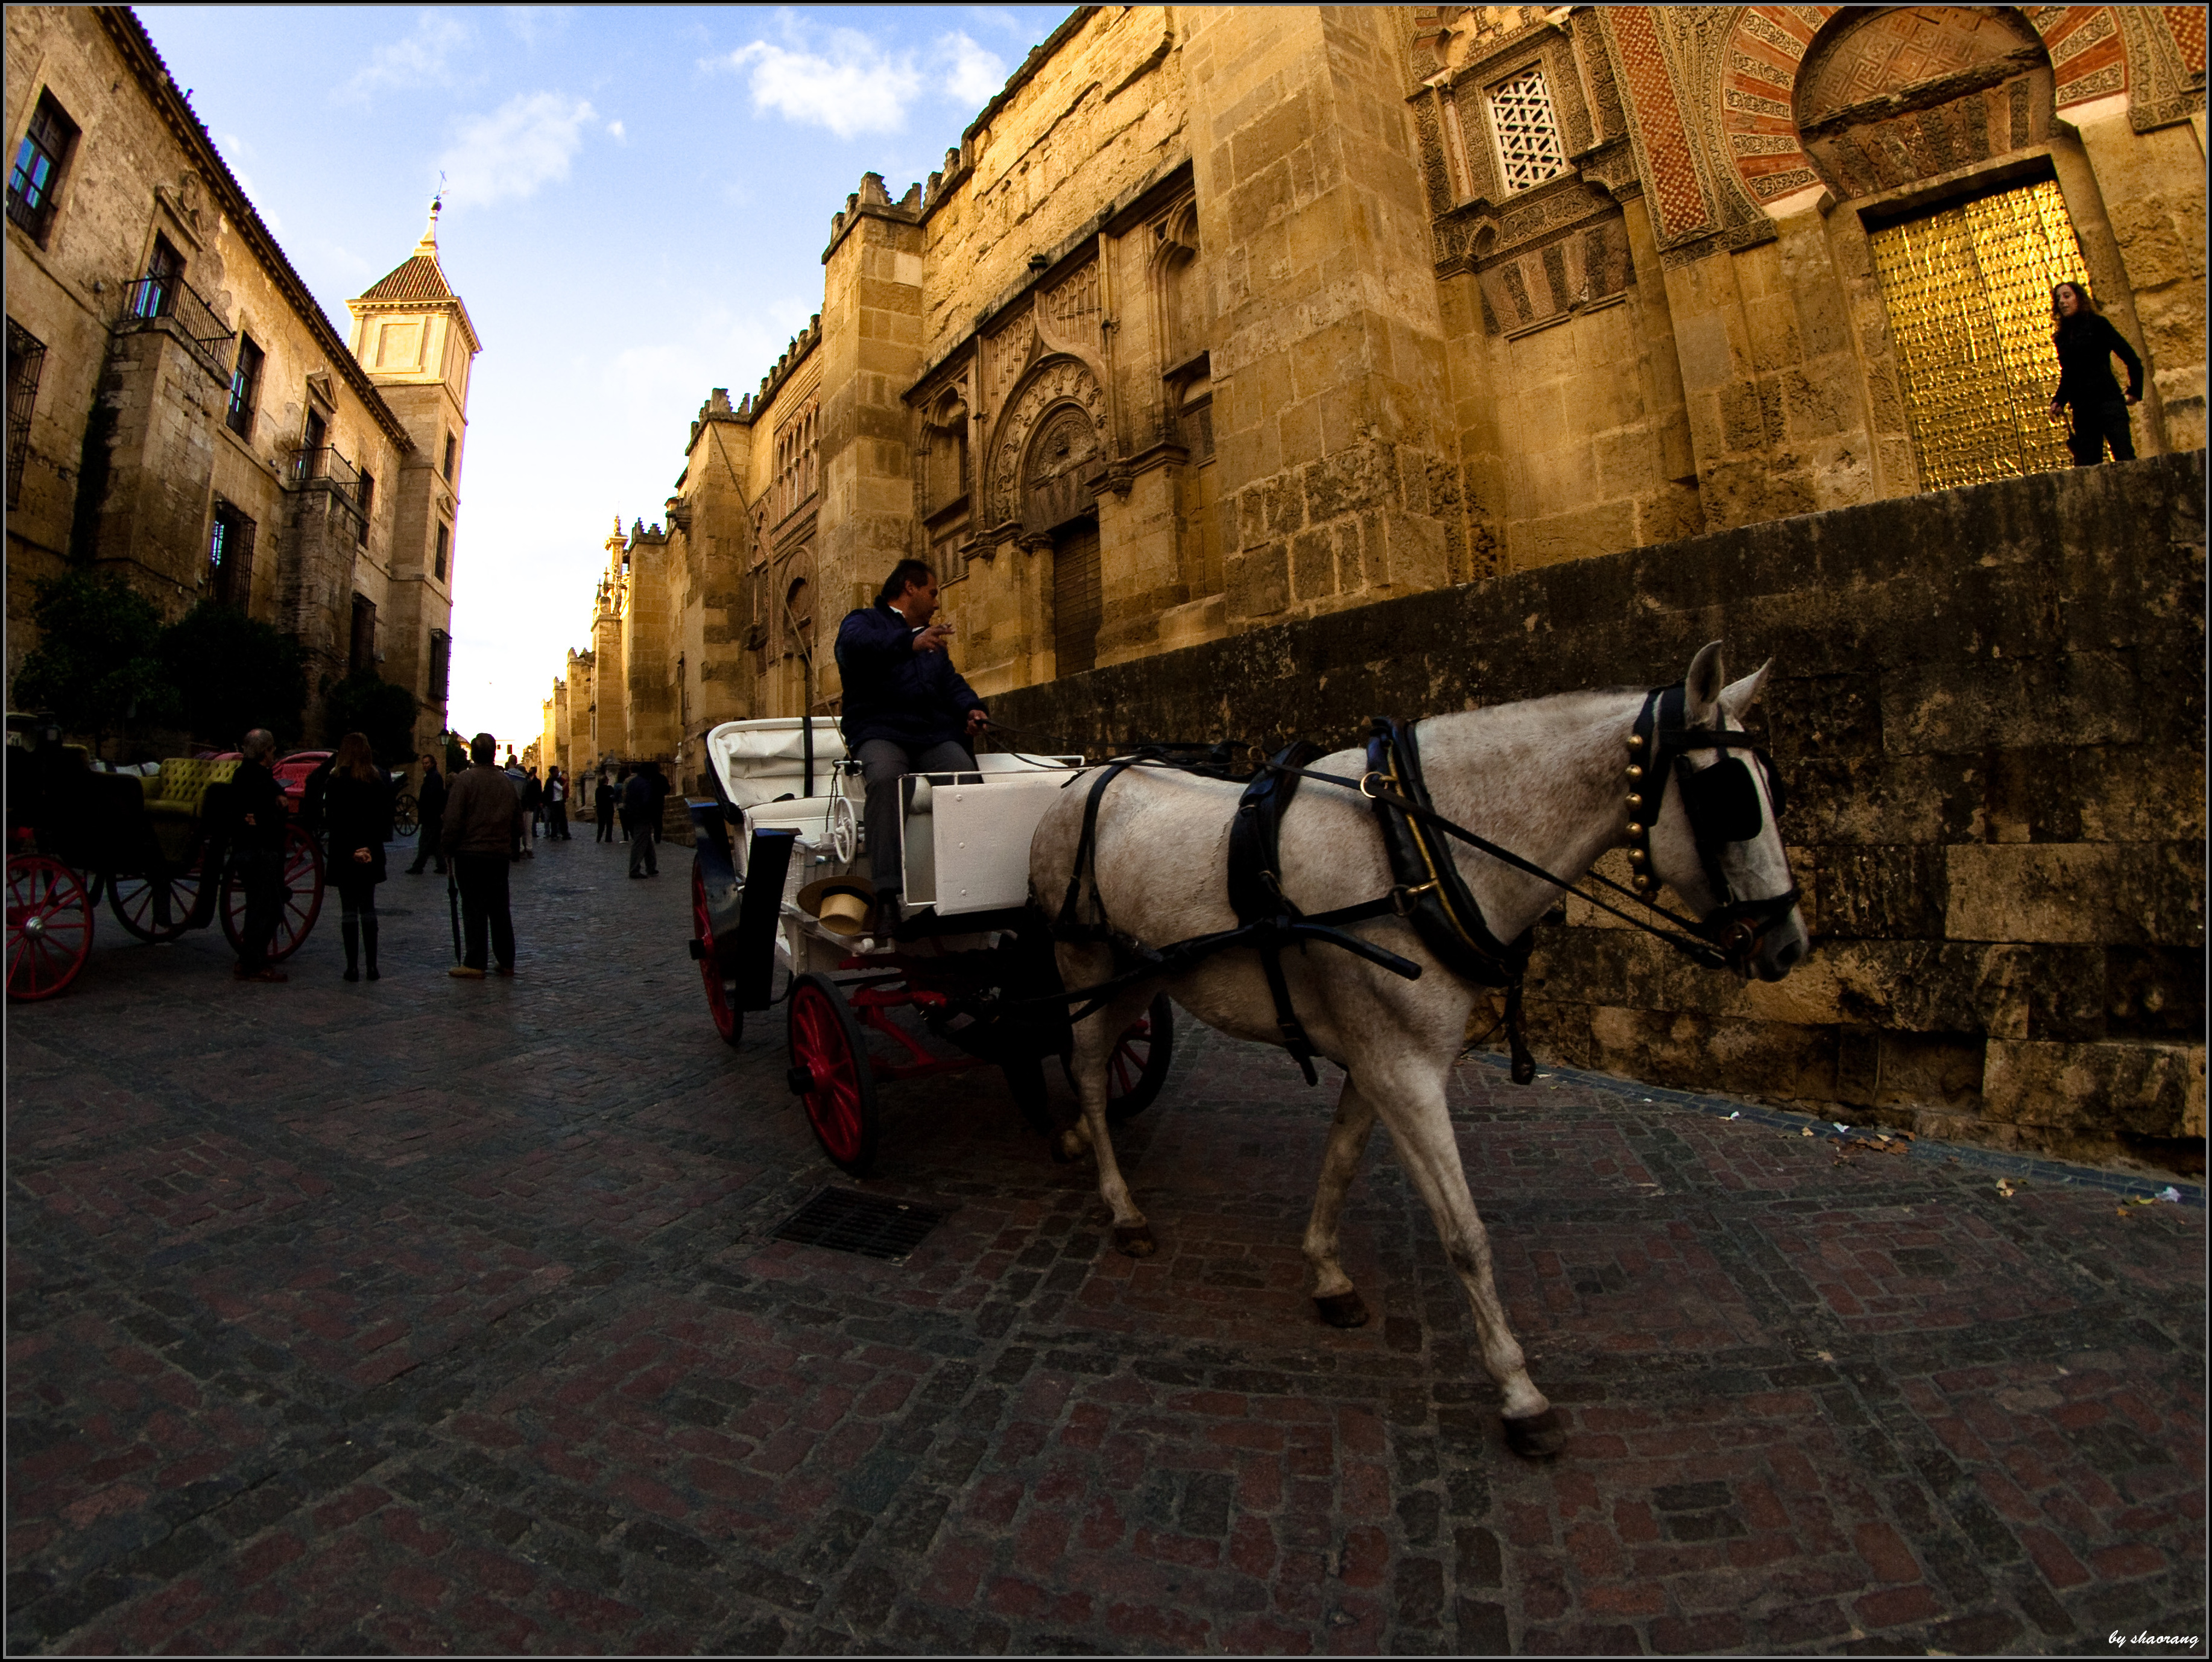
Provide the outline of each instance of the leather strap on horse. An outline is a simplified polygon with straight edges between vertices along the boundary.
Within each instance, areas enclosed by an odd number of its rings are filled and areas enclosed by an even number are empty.
[[[1291,923],[1303,916],[1283,889],[1279,869],[1280,820],[1302,779],[1296,771],[1325,754],[1319,746],[1301,739],[1279,752],[1244,789],[1229,832],[1227,895],[1241,925],[1273,924],[1275,935],[1286,935]],[[1286,1050],[1300,1067],[1309,1086],[1318,1083],[1312,1060],[1316,1052],[1292,1006],[1280,961],[1280,947],[1271,943],[1260,948],[1261,961],[1274,1005],[1278,1028]]]
[[[1534,1078],[1534,1061],[1526,1045],[1521,991],[1534,938],[1528,931],[1511,943],[1501,942],[1489,928],[1447,845],[1435,832],[1436,816],[1426,791],[1413,726],[1389,718],[1376,717],[1367,750],[1369,774],[1395,788],[1391,793],[1370,792],[1374,812],[1400,892],[1413,899],[1407,915],[1425,945],[1450,971],[1466,980],[1506,989],[1505,1022],[1515,1083],[1526,1083]],[[1426,811],[1409,814],[1401,804]]]

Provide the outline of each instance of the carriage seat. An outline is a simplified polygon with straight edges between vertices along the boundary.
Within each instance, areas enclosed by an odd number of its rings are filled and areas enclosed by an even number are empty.
[[[732,807],[744,810],[787,798],[799,798],[805,791],[805,737],[799,718],[778,718],[721,724],[708,735],[707,749],[723,792]],[[847,755],[839,725],[835,718],[813,718],[814,795],[818,798],[830,793],[832,765]]]
[[[158,775],[141,777],[148,813],[160,817],[195,819],[200,816],[207,788],[213,785],[229,781],[239,765],[236,761],[207,761],[186,758],[164,759]]]

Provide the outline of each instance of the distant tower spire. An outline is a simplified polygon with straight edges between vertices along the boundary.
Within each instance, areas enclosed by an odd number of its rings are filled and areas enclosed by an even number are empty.
[[[437,225],[442,205],[442,190],[439,195],[434,196],[429,208],[427,227],[415,250],[416,255],[426,255],[434,258],[437,253]]]

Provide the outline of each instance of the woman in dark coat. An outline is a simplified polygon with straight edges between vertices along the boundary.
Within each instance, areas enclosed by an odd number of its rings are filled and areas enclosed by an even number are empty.
[[[361,979],[356,960],[364,948],[368,980],[379,980],[375,887],[386,878],[385,845],[392,836],[393,790],[383,770],[377,765],[364,734],[348,733],[334,756],[325,797],[324,816],[329,836],[331,877],[341,902],[341,930],[346,961],[343,979],[351,983]]]
[[[2101,314],[2087,287],[2068,281],[2052,288],[2053,341],[2061,366],[2061,379],[2050,409],[2053,421],[2070,405],[2073,422],[2068,446],[2078,467],[2100,464],[2108,442],[2114,461],[2135,458],[2128,409],[2140,402],[2143,369],[2139,356],[2111,322]],[[2128,370],[2129,385],[2124,397],[2112,374],[2111,361],[2116,355]]]
[[[569,840],[567,809],[568,783],[558,765],[549,766],[544,787],[544,804],[548,822],[547,840]]]

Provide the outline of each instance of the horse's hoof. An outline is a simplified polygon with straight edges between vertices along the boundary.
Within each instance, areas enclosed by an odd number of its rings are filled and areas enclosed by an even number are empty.
[[[1070,1163],[1079,1160],[1086,1150],[1085,1144],[1073,1129],[1063,1129],[1048,1140],[1054,1160],[1059,1163]]]
[[[1514,1453],[1527,1459],[1548,1459],[1559,1453],[1566,1441],[1566,1427],[1556,1410],[1548,1408],[1541,1413],[1522,1418],[1505,1418],[1504,1422],[1508,1445]]]
[[[1346,1329],[1359,1327],[1368,1324],[1370,1313],[1355,1289],[1340,1294],[1314,1296],[1314,1302],[1322,1319],[1333,1326]]]
[[[1135,1226],[1115,1226],[1113,1232],[1115,1246],[1126,1255],[1134,1258],[1144,1258],[1154,1255],[1158,1250],[1158,1244],[1147,1223]]]

